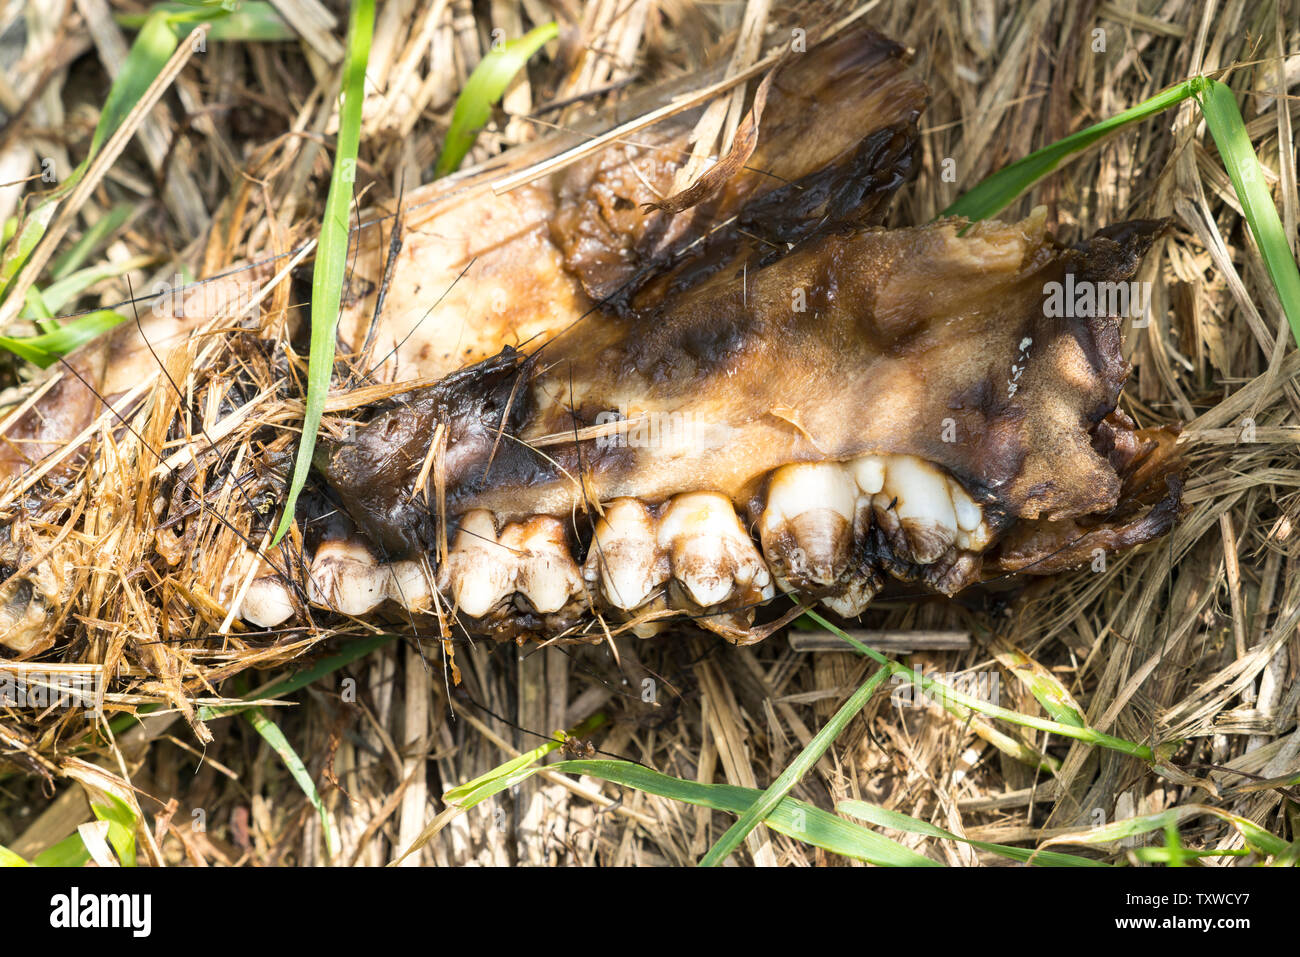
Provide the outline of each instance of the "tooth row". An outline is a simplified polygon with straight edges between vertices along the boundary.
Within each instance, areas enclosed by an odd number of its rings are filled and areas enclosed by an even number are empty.
[[[791,464],[773,471],[757,526],[764,553],[782,590],[806,589],[822,593],[823,604],[850,618],[862,612],[882,583],[865,553],[871,551],[890,555],[889,571],[898,577],[919,578],[950,594],[971,581],[979,569],[972,557],[990,544],[993,536],[981,509],[957,481],[926,461],[907,455],[867,455],[842,463]],[[872,549],[871,527],[879,530],[888,549]]]
[[[953,594],[978,576],[978,554],[991,543],[992,533],[980,507],[954,478],[919,458],[903,455],[867,455],[847,462],[791,464],[772,472],[755,523],[762,554],[726,496],[709,492],[686,492],[655,508],[631,497],[612,500],[596,521],[586,561],[579,570],[563,524],[551,516],[537,516],[499,528],[493,514],[479,508],[462,516],[446,561],[437,571],[436,586],[455,608],[471,618],[486,618],[513,606],[549,616],[587,602],[587,593],[637,620],[670,608],[695,611],[701,624],[728,635],[752,622],[754,607],[771,599],[776,590],[809,592],[837,614],[852,618],[863,612],[882,585],[881,567],[896,578],[922,581],[939,591]],[[430,608],[434,583],[426,562],[381,563],[358,541],[329,541],[320,546],[312,563],[307,590],[310,602],[351,616],[365,615],[389,599],[416,612]],[[294,614],[293,597],[280,579],[270,575],[255,578],[245,593],[240,614],[254,624],[271,628]],[[638,627],[638,634],[656,630],[653,620]]]
[[[725,633],[745,627],[753,616],[753,608],[771,598],[776,593],[766,564],[743,527],[730,500],[718,493],[698,492],[676,496],[656,511],[635,499],[623,498],[612,501],[597,521],[583,574],[593,591],[600,593],[611,607],[624,611],[643,610],[666,585],[672,594],[685,600],[669,602],[670,606],[704,609],[731,609],[736,613],[701,615],[700,624]]]
[[[495,519],[489,511],[478,509],[463,516],[447,560],[439,571],[438,586],[448,592],[455,607],[470,617],[483,617],[503,606],[508,598],[517,595],[526,600],[536,612],[547,615],[558,612],[583,592],[579,569],[571,556],[564,527],[560,521],[548,516],[535,516],[522,523],[507,524],[498,535]]]

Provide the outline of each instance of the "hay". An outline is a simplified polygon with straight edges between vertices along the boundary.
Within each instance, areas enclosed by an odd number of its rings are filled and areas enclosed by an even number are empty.
[[[260,635],[231,620],[215,590],[266,525],[301,416],[304,360],[287,345],[300,320],[290,273],[307,254],[327,179],[342,24],[312,21],[304,3],[300,44],[212,44],[179,72],[161,107],[135,120],[140,135],[71,212],[73,235],[85,232],[122,200],[141,206],[98,255],[125,264],[135,256],[155,265],[102,281],[81,305],[118,303],[189,263],[203,277],[253,262],[238,304],[166,358],[166,374],[140,384],[129,431],[104,409],[86,436],[94,443],[53,498],[25,495],[47,472],[4,490],[0,504],[37,549],[70,548],[76,600],[67,605],[61,640],[30,666],[87,668],[102,677],[103,722],[77,711],[0,709],[0,844],[32,857],[90,819],[86,764],[98,766],[95,788],[117,787],[152,836],[139,846],[148,861],[229,864],[314,864],[326,861],[321,818],[266,740],[241,718],[214,716],[208,708],[259,693],[321,657],[355,647],[375,633],[361,622],[323,620]],[[932,703],[903,708],[878,695],[793,794],[827,809],[846,797],[866,799],[983,841],[1035,843],[1133,815],[1208,803],[1294,840],[1297,772],[1300,772],[1299,366],[1276,296],[1240,219],[1235,196],[1191,103],[1111,138],[1044,182],[1003,214],[1006,219],[1044,202],[1057,235],[1067,242],[1123,219],[1175,215],[1179,227],[1148,256],[1141,279],[1153,283],[1150,322],[1126,329],[1133,372],[1122,407],[1143,427],[1184,421],[1189,511],[1168,540],[1087,571],[1039,582],[1002,607],[974,598],[878,605],[866,617],[877,630],[971,632],[969,649],[910,655],[910,664],[937,673],[986,676],[1002,705],[1040,715],[1039,703],[998,663],[1017,648],[1067,687],[1095,728],[1134,741],[1185,739],[1158,774],[1139,760],[1021,729],[1020,744],[1060,762],[1055,776],[1008,756],[982,723],[958,721]],[[867,675],[867,664],[849,653],[795,651],[778,635],[750,649],[692,636],[569,648],[456,643],[462,687],[453,688],[437,640],[374,640],[375,649],[265,709],[302,757],[336,832],[334,861],[378,866],[398,856],[442,807],[437,796],[602,709],[613,721],[592,743],[681,778],[765,787]],[[868,21],[916,50],[916,67],[933,96],[922,120],[922,163],[890,217],[896,223],[924,223],[986,175],[1187,75],[1223,70],[1242,107],[1294,247],[1300,198],[1296,191],[1294,128],[1300,104],[1300,29],[1278,8],[1239,1],[1081,3],[1062,12],[1047,0],[868,4]],[[613,115],[634,90],[725,62],[732,73],[750,68],[798,28],[809,34],[859,12],[851,3],[594,1],[504,102],[511,119],[488,128],[471,162],[555,128]],[[406,864],[685,864],[698,860],[732,820],[728,817],[586,778],[543,774],[453,820]],[[435,160],[458,89],[499,28],[511,35],[540,21],[533,4],[492,3],[490,23],[467,2],[392,0],[380,8],[369,74],[358,185],[376,216],[406,187],[413,208],[448,191],[417,189]],[[30,10],[16,81],[0,85],[0,154],[78,155],[103,83],[98,81],[117,36],[106,4],[79,0],[59,26]],[[840,864],[845,861],[759,828],[739,852],[747,862]],[[724,93],[701,122],[699,156],[722,151],[742,116],[741,99]],[[1236,829],[1214,817],[1192,817],[1180,829],[1185,847],[1243,846]],[[954,865],[997,860],[953,842],[893,834],[908,845]],[[337,430],[374,389],[336,397],[324,428]],[[164,495],[173,468],[194,492],[173,497],[159,529],[154,497]],[[12,363],[8,414],[32,394]],[[275,564],[294,569],[300,541],[268,554]],[[1145,838],[1105,848],[1111,860],[1132,852]],[[153,712],[108,734],[108,721]]]

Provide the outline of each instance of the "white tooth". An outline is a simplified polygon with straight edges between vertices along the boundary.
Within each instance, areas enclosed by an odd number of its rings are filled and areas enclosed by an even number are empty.
[[[516,586],[519,593],[528,599],[537,613],[548,614],[560,611],[573,596],[581,593],[582,587],[578,569],[570,554],[563,524],[553,517],[536,516],[521,525],[511,524],[502,532],[501,543],[516,551],[518,567]]]
[[[482,617],[498,606],[514,589],[517,561],[512,551],[498,543],[495,522],[490,512],[477,508],[461,517],[458,532],[448,555],[445,574],[440,574],[439,583],[449,589],[455,606],[469,617]]]
[[[956,545],[961,549],[974,552],[981,552],[987,549],[993,538],[992,531],[986,523],[982,522],[972,531],[959,530],[956,537]]]
[[[891,504],[912,552],[911,559],[921,564],[929,564],[939,559],[956,541],[957,519],[945,476],[935,467],[914,456],[894,455],[887,458],[885,482],[881,494],[875,497],[876,502],[886,499],[886,506]]]
[[[391,574],[388,586],[388,593],[390,598],[407,609],[413,611],[422,611],[430,607],[432,598],[432,584],[430,575],[421,561],[397,561],[390,566]]]
[[[378,563],[365,547],[357,543],[344,541],[328,541],[321,545],[311,565],[308,587],[309,600],[313,603],[352,616],[364,615],[380,605],[387,597],[391,571],[389,566]]]
[[[660,520],[658,531],[659,546],[669,553],[673,575],[680,581],[693,601],[704,607],[720,604],[733,596],[737,585],[761,588],[770,584],[770,575],[750,536],[745,532],[730,501],[719,493],[699,492],[677,496],[670,503]]]
[[[987,547],[992,538],[991,531],[984,519],[982,510],[966,492],[959,482],[948,476],[948,486],[955,512],[958,526],[956,541],[958,547],[965,550],[981,551]]]
[[[294,614],[295,609],[290,589],[276,576],[263,576],[253,580],[246,591],[238,614],[243,620],[262,628],[272,628],[282,623]]]
[[[620,498],[610,503],[596,526],[584,573],[589,582],[600,581],[607,599],[617,608],[631,610],[638,608],[669,576],[669,561],[658,545],[654,519],[645,505],[632,498]]]
[[[882,457],[874,455],[865,455],[851,461],[847,465],[852,471],[857,484],[861,492],[866,495],[873,495],[880,492],[883,487],[885,476],[885,462]]]
[[[819,585],[834,584],[848,560],[858,492],[856,481],[848,468],[836,463],[783,465],[771,477],[764,510],[759,520],[759,531],[765,554],[789,570],[789,578],[806,580]]]
[[[947,480],[951,500],[953,504],[958,527],[967,532],[976,530],[983,519],[982,510],[965,491],[961,484],[949,476]]]

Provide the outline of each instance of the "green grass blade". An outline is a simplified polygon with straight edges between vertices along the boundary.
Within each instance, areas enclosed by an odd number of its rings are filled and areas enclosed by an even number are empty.
[[[342,96],[335,158],[313,269],[311,313],[311,335],[307,392],[302,433],[288,496],[272,545],[280,541],[294,520],[296,501],[307,479],[333,370],[336,330],[348,255],[350,209],[353,195],[366,74],[375,17],[374,0],[354,0],[349,21],[347,49],[342,75]]]
[[[500,100],[512,80],[541,46],[558,36],[558,25],[552,22],[537,27],[523,36],[493,48],[482,59],[471,74],[456,101],[451,122],[435,171],[436,178],[457,170],[489,118],[493,104]]]
[[[137,255],[118,262],[105,262],[78,270],[52,282],[39,292],[45,308],[54,313],[60,313],[88,288],[106,279],[115,278],[129,271],[141,268],[153,261],[153,257],[145,255]]]
[[[317,812],[320,818],[328,858],[332,859],[336,854],[333,826],[328,812],[306,767],[279,727],[262,713],[261,708],[250,708],[246,713],[246,717],[257,731],[280,757],[291,775]]]
[[[87,159],[79,169],[83,169],[116,130],[160,73],[178,45],[180,37],[165,10],[156,10],[147,17],[135,39],[106,99],[93,135]],[[66,190],[72,187],[65,183],[61,188]]]
[[[348,643],[344,651],[319,661],[288,679],[242,695],[246,700],[253,701],[277,698],[294,692],[340,669],[401,636],[393,634],[383,634],[362,640],[355,640]],[[109,723],[114,735],[124,734],[141,717],[161,710],[164,705],[142,705],[135,713],[118,715]],[[204,705],[198,709],[198,719],[205,722],[242,713],[254,705],[231,704],[218,706]]]
[[[125,225],[137,208],[134,203],[119,203],[89,226],[70,248],[56,259],[49,270],[50,280],[56,282],[67,277],[81,266],[89,256],[93,252]]]
[[[25,859],[2,845],[0,845],[0,867],[27,867],[31,866]]]
[[[109,822],[108,841],[123,867],[136,867],[136,845],[135,834],[139,821],[133,809],[125,802],[113,794],[105,794],[111,801],[111,805],[91,804],[95,818]]]
[[[771,830],[835,853],[883,866],[914,866],[943,867],[941,863],[919,854],[869,829],[809,804],[787,797],[780,802],[764,822]],[[746,812],[764,794],[756,789],[720,784],[707,784],[675,778],[629,762],[614,760],[570,760],[549,766],[551,770],[587,775],[694,805],[737,814]]]
[[[702,867],[719,866],[740,844],[754,827],[769,816],[795,785],[818,761],[830,745],[865,706],[891,671],[890,667],[883,667],[875,672],[844,704],[782,773],[722,836],[700,861]]]
[[[905,832],[922,834],[931,837],[957,841],[1023,863],[1033,863],[1041,866],[1072,867],[1104,867],[1109,866],[1104,862],[1069,854],[1015,847],[971,840],[959,836],[940,827],[899,812],[890,810],[860,800],[843,800],[836,805],[836,810],[872,824]]]
[[[851,645],[861,653],[891,668],[894,673],[902,674],[945,702],[952,701],[973,711],[1019,725],[1068,737],[1131,755],[1149,763],[1155,761],[1155,753],[1152,748],[1085,727],[1081,728],[1012,711],[964,694],[902,664],[891,660],[853,638],[815,612],[806,611],[807,616]]]
[[[95,129],[87,156],[54,190],[40,197],[33,208],[23,214],[20,226],[0,257],[0,298],[7,296],[12,281],[44,234],[61,200],[76,186],[103,144],[110,138],[164,67],[179,42],[178,35],[168,21],[164,11],[149,15],[131,47],[119,73],[111,87]]]
[[[1055,721],[1078,728],[1085,728],[1087,723],[1082,709],[1058,678],[1008,642],[998,640],[993,649],[996,658],[1033,696]]]
[[[350,640],[340,653],[320,660],[292,677],[263,688],[257,689],[243,696],[249,700],[263,700],[281,697],[297,691],[367,655],[388,643],[402,637],[395,634],[382,634],[359,640]],[[241,713],[252,705],[232,705],[219,706],[203,705],[198,712],[199,719],[205,721]],[[134,716],[126,715],[127,725]],[[115,725],[114,732],[119,733]]]
[[[538,762],[546,755],[563,746],[566,739],[572,737],[585,737],[607,722],[607,717],[602,713],[597,713],[567,733],[559,731],[555,732],[554,739],[518,756],[471,781],[453,788],[443,794],[444,803],[468,809],[529,775],[518,776],[518,772]],[[534,768],[528,774],[538,769]]]
[[[1197,79],[1198,99],[1251,231],[1279,297],[1296,341],[1300,345],[1300,275],[1276,207],[1267,187],[1262,168],[1251,143],[1234,96],[1226,85],[1216,80]]]
[[[68,354],[107,331],[127,320],[125,316],[111,310],[97,310],[52,331],[29,337],[14,337],[0,336],[0,347],[8,350],[42,368],[47,368]]]
[[[31,862],[34,867],[82,867],[92,859],[79,833],[75,832],[38,854]]]
[[[1194,81],[1189,80],[1170,88],[1115,116],[1075,133],[1039,150],[991,175],[967,192],[942,212],[941,216],[962,216],[974,221],[988,218],[998,213],[1035,182],[1059,167],[1061,163],[1086,149],[1102,138],[1126,125],[1148,118],[1194,95]]]
[[[153,11],[165,11],[172,24],[211,22],[212,26],[207,38],[214,41],[262,42],[282,42],[295,40],[297,36],[272,5],[264,0],[246,0],[238,8],[227,9],[223,3],[206,4],[199,7],[178,3],[161,3],[154,6]],[[133,29],[142,26],[150,14],[125,14],[116,14],[114,20],[122,26]]]

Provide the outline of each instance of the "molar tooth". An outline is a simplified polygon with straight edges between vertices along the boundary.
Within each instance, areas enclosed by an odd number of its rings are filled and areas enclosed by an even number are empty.
[[[806,583],[825,586],[834,584],[848,563],[851,549],[858,491],[855,479],[847,467],[836,463],[786,465],[776,470],[770,480],[766,503],[758,524],[764,552],[796,585]]]
[[[322,543],[313,560],[309,574],[308,595],[312,603],[352,616],[364,615],[380,605],[387,597],[392,572],[388,565],[378,563],[364,546],[356,542],[335,540]]]
[[[277,575],[256,577],[249,585],[239,609],[239,617],[245,621],[262,628],[271,628],[279,625],[290,618],[296,612],[291,591]]]
[[[958,524],[956,543],[960,549],[978,552],[987,548],[992,538],[992,532],[984,518],[982,509],[968,494],[956,479],[948,476],[948,484]]]
[[[847,464],[853,474],[860,491],[865,495],[870,496],[880,492],[883,487],[885,476],[885,460],[882,456],[874,455],[864,455],[852,460]]]
[[[853,568],[845,578],[837,594],[825,596],[821,599],[821,603],[840,616],[846,618],[856,618],[863,614],[883,585],[883,579],[878,569],[873,566],[860,562],[858,567]]]
[[[601,582],[605,596],[613,606],[628,611],[638,608],[669,576],[668,558],[659,547],[654,520],[649,510],[643,503],[631,498],[619,498],[607,505],[604,514],[597,522],[583,575],[589,583]]]
[[[390,567],[391,573],[388,585],[388,597],[410,611],[423,611],[429,608],[432,600],[433,586],[430,574],[422,562],[409,560],[392,563]]]
[[[934,466],[911,455],[890,455],[886,462],[886,472],[882,491],[873,498],[878,519],[895,545],[905,545],[913,562],[928,564],[938,560],[956,542],[958,526],[946,476]]]
[[[739,590],[751,585],[758,590],[770,585],[771,577],[751,538],[742,527],[730,500],[718,493],[699,492],[680,495],[672,499],[660,520],[658,531],[658,544],[669,555],[672,572],[694,602],[703,607],[710,607],[728,600]]]
[[[491,513],[483,509],[475,509],[461,517],[458,532],[439,577],[439,587],[449,588],[455,606],[466,615],[477,618],[485,616],[514,591],[517,563],[515,554],[498,542],[495,521]]]
[[[534,516],[524,523],[510,525],[502,532],[501,542],[517,552],[516,590],[527,599],[538,613],[549,614],[560,611],[573,596],[582,593],[582,582],[578,568],[571,556],[563,524],[557,519],[547,516]]]
[[[975,530],[983,519],[982,510],[966,492],[963,486],[955,479],[950,476],[947,479],[950,497],[953,504],[958,527],[967,532]]]

